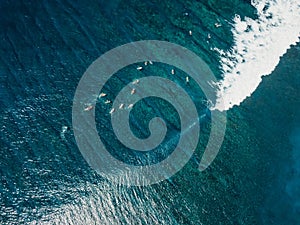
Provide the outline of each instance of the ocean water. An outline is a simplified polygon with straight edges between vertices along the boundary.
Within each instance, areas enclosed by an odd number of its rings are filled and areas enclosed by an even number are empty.
[[[300,224],[300,174],[299,170],[300,104],[300,50],[299,39],[300,7],[298,1],[244,1],[240,0],[222,1],[123,1],[119,0],[105,1],[100,0],[76,1],[27,1],[18,0],[14,1],[0,1],[0,161],[0,224],[222,224]],[[122,86],[136,78],[155,75],[171,79],[183,87],[193,100],[200,115],[201,134],[195,154],[183,169],[172,177],[155,185],[140,187],[128,187],[106,180],[89,167],[77,147],[72,128],[72,107],[75,91],[80,78],[91,63],[108,50],[126,43],[141,40],[164,40],[184,46],[199,55],[210,67],[218,79],[218,97],[226,103],[222,109],[217,103],[211,109],[227,110],[227,127],[224,141],[217,157],[207,170],[200,172],[198,166],[208,140],[211,123],[207,102],[201,90],[193,81],[187,87],[184,72],[176,70],[175,77],[170,74],[171,66],[156,63],[139,73],[134,65],[124,68],[108,81],[104,88],[109,98],[113,99]],[[180,126],[176,112],[170,103],[149,98],[135,106],[131,120],[133,133],[142,138],[148,136],[147,122],[154,116],[163,117],[168,125],[168,133],[162,146],[145,155],[122,147],[112,132],[108,106],[102,102],[97,103],[96,118],[98,132],[113,156],[127,163],[142,165],[146,163],[156,163],[168,156],[177,143]]]

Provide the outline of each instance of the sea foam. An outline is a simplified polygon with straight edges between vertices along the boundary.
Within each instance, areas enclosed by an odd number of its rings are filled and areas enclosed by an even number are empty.
[[[259,1],[251,1],[252,5],[257,9],[257,19],[246,18],[242,20],[238,14],[233,20],[233,26],[232,31],[234,39],[234,43],[230,51],[225,52],[219,49],[214,49],[219,52],[221,60],[221,67],[223,74],[223,79],[215,84],[218,88],[216,103],[213,108],[221,111],[230,109],[234,106],[239,104],[253,93],[261,82],[263,76],[271,74],[279,62],[281,56],[285,54],[287,50],[290,46],[295,44],[299,41],[300,27],[300,2],[297,0],[263,0]]]

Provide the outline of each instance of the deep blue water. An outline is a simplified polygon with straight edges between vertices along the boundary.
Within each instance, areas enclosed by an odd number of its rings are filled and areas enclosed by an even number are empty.
[[[299,224],[300,204],[299,140],[300,132],[300,93],[300,45],[293,46],[282,58],[272,75],[265,78],[253,95],[241,104],[228,111],[228,121],[225,139],[217,158],[209,168],[203,172],[198,171],[198,164],[206,144],[210,125],[209,115],[203,103],[204,96],[199,88],[191,85],[185,89],[195,102],[199,112],[208,115],[201,122],[202,135],[195,154],[187,165],[175,176],[158,184],[146,187],[126,187],[108,182],[91,169],[80,154],[72,130],[72,102],[77,85],[86,68],[102,54],[110,49],[129,42],[148,39],[165,40],[179,44],[193,51],[204,59],[219,79],[220,75],[218,56],[209,49],[213,46],[227,50],[233,43],[229,22],[236,13],[255,18],[255,9],[246,1],[132,1],[38,1],[0,1],[0,150],[0,224],[198,224]],[[178,132],[178,117],[168,103],[147,99],[145,104],[151,105],[136,112],[132,119],[134,132],[141,137],[149,135],[144,127],[148,118],[142,115],[163,116],[168,122],[170,130],[166,138],[172,139]],[[113,138],[108,115],[97,118],[98,129],[116,157],[122,158],[119,145]],[[124,77],[128,70],[120,71],[106,86],[106,91],[113,97],[122,84],[140,76],[132,66],[130,76]],[[146,158],[154,163],[167,156],[176,142],[176,138],[160,155],[158,149]],[[143,156],[122,148],[129,154],[123,161],[143,163]],[[167,77],[162,71],[171,69],[165,65],[157,65],[151,72]],[[184,74],[179,72],[172,79],[184,86]],[[225,24],[217,30],[214,24],[217,20]],[[99,114],[108,106],[99,104],[97,109]],[[68,132],[61,136],[62,126],[69,126]],[[189,37],[188,30],[193,30],[193,35]],[[209,32],[212,39],[206,39]]]

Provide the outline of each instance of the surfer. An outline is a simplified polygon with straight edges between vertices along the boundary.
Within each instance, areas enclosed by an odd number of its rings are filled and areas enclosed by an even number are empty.
[[[135,94],[136,93],[136,89],[134,87],[131,91],[131,95]]]
[[[134,85],[139,83],[139,79],[137,79],[133,81],[132,84],[134,84]]]
[[[83,110],[85,111],[89,111],[93,109],[93,107],[94,106],[90,105],[88,106]]]
[[[189,82],[189,78],[190,77],[186,76],[186,81],[187,85]]]
[[[112,108],[109,113],[111,114],[115,112],[115,110],[116,109]]]
[[[99,95],[99,99],[100,98],[104,97],[108,94],[104,93],[100,93]]]

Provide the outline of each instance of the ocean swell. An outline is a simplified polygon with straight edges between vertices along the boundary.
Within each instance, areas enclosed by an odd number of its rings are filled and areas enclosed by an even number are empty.
[[[281,56],[285,54],[287,50],[290,46],[296,44],[299,40],[300,26],[300,2],[297,0],[265,0],[261,1],[251,1],[252,5],[257,9],[257,19],[253,19],[246,17],[242,20],[238,14],[233,18],[233,26],[232,31],[234,39],[234,43],[230,51],[224,51],[214,48],[219,52],[221,61],[221,68],[224,78],[214,85],[218,87],[217,96],[217,102],[213,108],[221,111],[229,109],[236,105],[238,105],[253,93],[261,82],[262,76],[271,74],[279,62]]]

